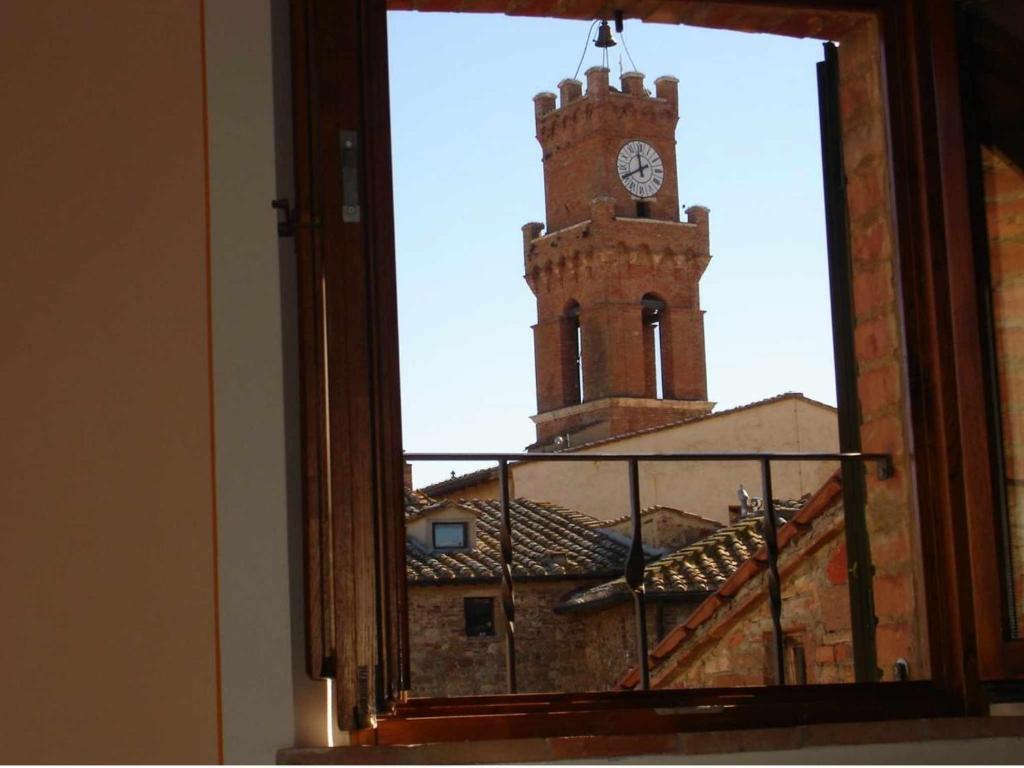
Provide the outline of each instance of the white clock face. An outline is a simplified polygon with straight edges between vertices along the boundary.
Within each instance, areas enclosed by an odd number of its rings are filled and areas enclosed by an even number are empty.
[[[617,173],[624,186],[634,197],[645,198],[652,197],[660,188],[664,179],[664,167],[662,159],[654,148],[648,143],[638,140],[632,140],[625,143],[620,150],[617,159]]]

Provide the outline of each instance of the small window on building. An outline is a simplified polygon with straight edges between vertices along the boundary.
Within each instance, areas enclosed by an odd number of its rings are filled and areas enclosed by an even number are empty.
[[[636,201],[636,212],[637,218],[644,218],[642,219],[650,218],[650,203],[647,201]]]
[[[494,625],[494,599],[489,597],[469,597],[464,599],[465,629],[467,637],[476,637],[493,636],[495,632]]]
[[[641,299],[645,373],[645,389],[647,397],[662,399],[665,395],[663,359],[663,338],[662,327],[666,306],[663,300],[652,294],[646,294]]]
[[[568,553],[563,550],[557,549],[547,550],[546,557],[550,565],[565,567],[569,565]]]
[[[468,537],[467,524],[463,522],[434,522],[432,528],[432,540],[434,549],[462,549],[468,547]]]
[[[576,301],[572,301],[566,308],[562,320],[563,347],[562,356],[563,371],[564,379],[563,404],[568,406],[584,402],[583,360],[582,353],[583,349],[582,330],[580,322],[580,306]]]
[[[793,684],[803,685],[807,684],[807,669],[805,647],[800,643],[794,642],[789,645],[790,667],[790,678]]]

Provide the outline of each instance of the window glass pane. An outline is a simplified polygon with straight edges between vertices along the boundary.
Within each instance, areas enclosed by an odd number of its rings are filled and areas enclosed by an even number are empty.
[[[1024,171],[1006,158],[987,148],[982,149],[982,167],[986,213],[995,345],[1002,434],[1005,493],[1005,517],[1003,521],[1004,553],[1009,603],[1008,612],[1012,637],[1020,637],[1024,616],[1024,320],[1021,315],[1024,298],[1024,227],[1020,211],[1024,205]]]
[[[867,22],[840,37],[836,142],[840,144],[850,251],[837,280],[853,294],[844,325],[834,319],[824,221],[816,66],[823,55],[818,41],[739,35],[654,25],[630,26],[647,57],[644,76],[587,61],[574,78],[562,55],[571,30],[580,41],[589,23],[394,12],[390,16],[399,304],[402,331],[403,443],[411,450],[527,449],[532,456],[509,463],[511,568],[504,570],[499,480],[495,465],[462,466],[442,457],[416,464],[407,497],[411,688],[415,697],[499,693],[506,691],[504,643],[470,642],[477,615],[466,596],[510,573],[515,595],[515,661],[518,691],[610,690],[628,685],[644,640],[658,661],[651,687],[759,686],[785,677],[789,683],[849,683],[905,659],[914,678],[928,678],[926,640],[914,577],[913,512],[906,435],[892,212],[889,183],[876,28]],[[632,532],[625,462],[542,462],[544,453],[834,453],[840,449],[833,333],[856,359],[846,364],[845,435],[859,435],[857,449],[893,456],[894,474],[878,480],[873,464],[842,477],[836,460],[772,461],[770,490],[757,461],[642,462],[638,471],[643,524],[646,635],[623,574]],[[723,89],[722,83],[673,77],[692,68],[685,57],[701,46],[729,46],[736,61],[760,61],[728,77],[744,84],[743,98],[728,99],[730,136],[722,136],[722,111],[695,107]],[[427,525],[423,519],[444,502],[476,511],[472,541],[456,523]],[[422,66],[423,44],[438,39],[460,40],[435,63],[453,75],[440,85]],[[502,42],[523,36],[547,41],[527,63]],[[766,575],[768,522],[777,529],[778,587]],[[658,162],[665,168],[655,196],[637,184]],[[486,72],[460,65],[480,46],[493,58]],[[459,238],[452,238],[445,200],[461,199]],[[594,148],[599,130],[617,138],[609,153]],[[873,646],[877,628],[877,659],[853,651]],[[472,108],[451,93],[475,94]],[[801,637],[783,648],[776,634]],[[858,537],[847,553],[847,531]],[[786,117],[766,125],[767,113]]]
[[[433,523],[433,545],[437,548],[462,548],[466,546],[466,523]]]

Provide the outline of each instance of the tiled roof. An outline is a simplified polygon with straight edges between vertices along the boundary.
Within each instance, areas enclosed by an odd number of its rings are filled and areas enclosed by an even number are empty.
[[[747,560],[763,545],[763,518],[759,516],[744,519],[735,524],[724,527],[647,565],[645,572],[645,592],[649,595],[706,595],[716,590]],[[632,595],[623,577],[573,594],[558,605],[557,613],[599,608],[610,603],[626,599]],[[777,514],[784,521],[792,518],[806,503],[807,499],[791,501],[778,499],[774,503]]]
[[[406,522],[410,522],[438,510],[456,508],[478,515],[479,511],[470,505],[449,500],[437,500],[427,497],[427,502],[422,504],[417,504],[414,508],[409,504],[407,497],[406,510]]]
[[[728,409],[693,416],[683,419],[651,427],[615,435],[562,449],[562,452],[577,452],[581,450],[667,429],[699,421],[703,421],[791,399],[796,399],[833,411],[837,411],[835,407],[808,397],[799,392],[788,392]]]
[[[441,495],[464,488],[497,479],[497,467],[489,467],[455,476],[420,488],[420,492],[429,495]]]
[[[685,517],[717,526],[721,524],[717,521],[705,517],[664,505],[655,505],[641,509],[641,515],[642,519],[663,510]],[[616,518],[599,522],[602,527],[611,527],[616,526],[631,520],[631,513],[627,513]]]
[[[741,563],[739,567],[680,624],[675,627],[652,649],[649,659],[652,671],[684,650],[686,641],[703,626],[715,620],[720,609],[739,593],[741,589],[767,568],[767,554],[762,545],[750,558]],[[803,534],[811,529],[813,522],[831,510],[841,501],[842,491],[840,474],[837,470],[778,533],[779,557]],[[619,688],[633,689],[639,682],[639,671],[632,667],[619,682]]]
[[[551,578],[611,578],[622,572],[628,552],[627,546],[597,529],[601,522],[582,514],[566,510],[552,504],[516,499],[510,505],[513,545],[513,577],[520,579]],[[420,585],[490,581],[500,579],[500,551],[499,540],[501,524],[500,503],[495,500],[459,500],[458,505],[477,512],[475,548],[471,550],[438,552],[426,549],[411,537],[407,537],[407,577],[409,582]],[[421,493],[406,491],[406,518],[416,518],[436,505],[437,501]]]

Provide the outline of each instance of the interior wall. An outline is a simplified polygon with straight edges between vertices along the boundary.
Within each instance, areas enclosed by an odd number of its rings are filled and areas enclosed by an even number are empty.
[[[0,183],[5,242],[0,265],[0,382],[2,417],[0,503],[0,601],[4,617],[0,641],[0,751],[5,762],[208,763],[218,759],[214,512],[212,474],[201,15],[199,1],[137,2],[110,0],[89,3],[6,0],[0,6],[0,88],[5,118],[0,125],[5,164]]]
[[[326,744],[326,686],[305,676],[298,392],[296,263],[292,238],[278,238],[271,200],[282,196],[294,200],[291,143],[291,113],[288,0],[205,0],[210,163],[210,191],[214,373],[222,670],[224,713],[224,756],[227,763],[273,763],[277,749],[294,744]]]

